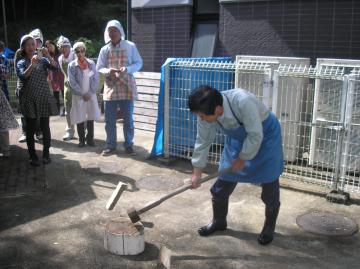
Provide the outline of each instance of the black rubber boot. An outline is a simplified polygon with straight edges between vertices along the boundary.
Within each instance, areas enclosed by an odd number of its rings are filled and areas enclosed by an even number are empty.
[[[266,207],[265,212],[265,219],[264,226],[261,233],[258,238],[258,243],[262,245],[266,245],[272,242],[276,224],[276,221],[278,216],[280,205],[278,207],[274,208]]]
[[[87,121],[87,129],[86,140],[86,144],[89,146],[95,146],[94,139],[94,121]]]
[[[83,147],[85,146],[85,129],[84,122],[77,124],[77,129],[79,138],[79,142],[78,146],[82,148]]]
[[[31,165],[35,167],[37,167],[41,165],[38,158],[36,154],[32,156],[31,156],[29,160],[30,164]]]
[[[26,137],[26,141],[28,149],[29,157],[30,164],[35,167],[40,166],[40,163],[38,157],[36,153],[35,146],[34,137],[34,133],[31,134],[33,135],[27,135]],[[29,134],[30,132],[26,133]]]
[[[43,150],[43,157],[42,161],[44,165],[49,164],[51,163],[50,152],[49,154],[49,149],[48,147],[44,147]]]
[[[207,236],[217,231],[221,231],[226,230],[227,227],[227,223],[226,219],[228,211],[228,200],[218,200],[212,199],[213,213],[213,218],[211,222],[207,225],[200,228],[198,230],[199,235],[203,236]]]

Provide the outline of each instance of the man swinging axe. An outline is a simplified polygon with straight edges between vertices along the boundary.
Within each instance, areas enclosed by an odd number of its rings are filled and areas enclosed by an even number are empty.
[[[198,233],[202,236],[207,236],[217,231],[226,230],[229,197],[235,188],[238,182],[260,183],[262,187],[261,199],[265,204],[265,220],[263,228],[258,238],[259,244],[266,245],[272,241],[280,205],[279,196],[279,178],[284,169],[283,154],[280,124],[274,114],[269,111],[263,103],[250,93],[242,89],[234,89],[221,92],[209,86],[200,86],[191,92],[188,99],[188,105],[191,112],[197,114],[197,134],[192,161],[193,168],[192,181],[192,188],[198,188],[202,170],[206,165],[209,148],[215,137],[217,128],[227,135],[220,161],[219,171],[231,166],[233,171],[219,176],[217,180],[211,188],[213,212],[213,219],[209,224],[198,229]]]

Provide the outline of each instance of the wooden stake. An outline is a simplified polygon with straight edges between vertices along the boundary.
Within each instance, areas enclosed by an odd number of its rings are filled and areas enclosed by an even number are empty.
[[[172,252],[170,249],[163,245],[160,249],[159,256],[158,260],[157,267],[156,269],[171,269],[171,262]]]
[[[119,182],[116,188],[113,192],[111,196],[106,205],[106,209],[108,210],[112,210],[115,206],[119,199],[122,193],[127,187],[127,185],[121,182]]]

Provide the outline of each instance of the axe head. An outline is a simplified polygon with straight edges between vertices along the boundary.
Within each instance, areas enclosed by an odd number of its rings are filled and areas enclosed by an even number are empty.
[[[127,213],[129,217],[133,224],[134,223],[135,223],[141,220],[139,215],[135,208],[131,207],[133,208],[129,208],[127,211]]]

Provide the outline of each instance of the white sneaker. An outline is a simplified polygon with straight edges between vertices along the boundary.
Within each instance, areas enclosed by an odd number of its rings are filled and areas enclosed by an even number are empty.
[[[18,140],[19,143],[25,143],[26,141],[26,135],[24,134],[22,134]]]
[[[66,133],[63,137],[63,141],[68,141],[73,139],[73,135],[68,132],[66,132]]]
[[[39,141],[41,141],[43,138],[43,134],[41,133],[39,133],[35,135],[36,139]]]

